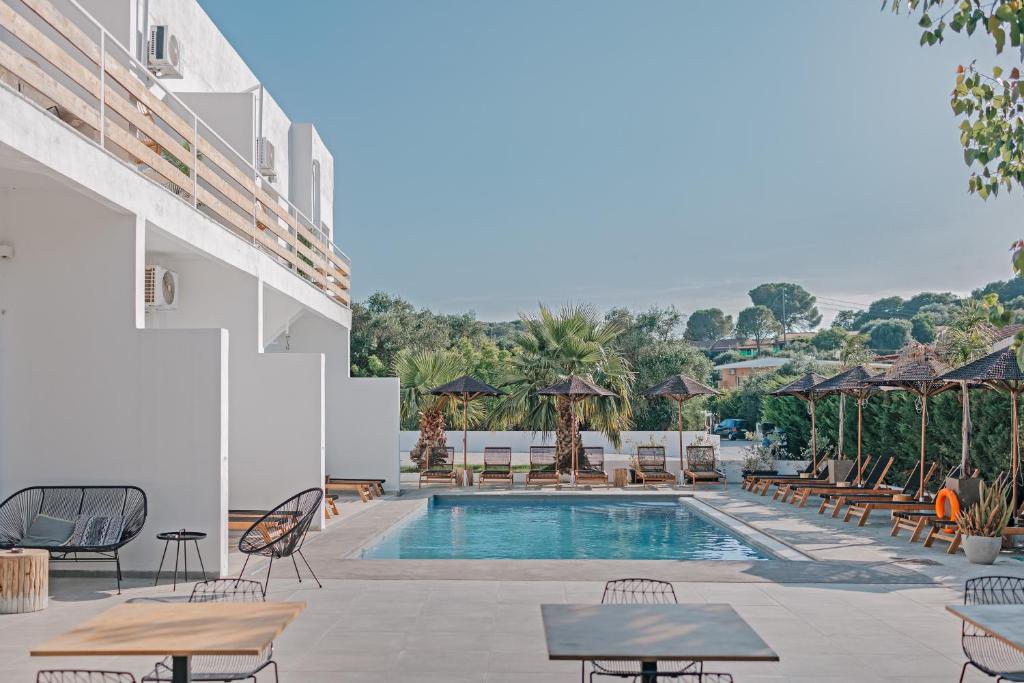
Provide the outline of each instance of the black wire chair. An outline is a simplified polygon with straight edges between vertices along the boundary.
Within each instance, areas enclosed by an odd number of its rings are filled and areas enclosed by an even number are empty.
[[[42,670],[37,673],[36,683],[137,683],[132,673],[120,672],[85,670]]]
[[[248,679],[256,680],[256,674],[269,666],[273,668],[274,680],[278,681],[277,665],[273,658],[273,642],[258,655],[232,656],[198,656],[192,658],[192,681],[234,681]],[[218,602],[245,603],[265,601],[262,585],[257,581],[229,578],[205,581],[196,584],[189,599],[189,603]],[[168,682],[173,680],[172,658],[168,657],[155,665],[154,670],[142,678],[143,683]]]
[[[606,582],[601,604],[678,604],[678,600],[671,583],[658,580],[639,578],[626,578]],[[659,662],[657,677],[662,678],[671,678],[681,681],[708,681],[714,683],[729,683],[733,680],[730,674],[704,673],[700,663],[682,661]],[[632,661],[603,661],[592,661],[591,682],[595,676],[617,677],[638,680],[642,675],[640,662]]]
[[[268,557],[270,561],[263,589],[264,597],[269,585],[270,574],[274,560],[291,557],[300,584],[302,580],[295,557],[296,554],[302,559],[319,587],[322,586],[301,550],[309,528],[316,514],[321,514],[323,495],[322,488],[310,488],[294,496],[267,513],[243,533],[238,543],[238,550],[247,556],[239,576],[239,581],[243,575],[249,559],[254,555]]]
[[[964,621],[962,625],[962,648],[968,660],[962,667],[960,679],[962,683],[968,666],[972,665],[984,673],[999,680],[1024,680],[1024,655],[987,633]],[[1015,577],[1001,576],[991,576],[968,579],[965,584],[964,604],[1001,605],[1024,605],[1024,579]]]
[[[147,499],[144,490],[134,486],[34,486],[17,491],[0,504],[0,549],[19,547],[49,550],[51,562],[63,561],[86,562],[115,562],[118,594],[123,576],[119,559],[119,549],[139,535],[147,518]],[[70,539],[59,545],[34,545],[21,542],[38,514],[76,522]],[[80,553],[87,553],[89,557],[80,557]]]

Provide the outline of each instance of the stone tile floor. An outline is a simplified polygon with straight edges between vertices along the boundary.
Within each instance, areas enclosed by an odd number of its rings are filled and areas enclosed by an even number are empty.
[[[574,562],[499,562],[474,572],[472,581],[460,577],[460,562],[362,561],[348,557],[359,545],[421,504],[422,493],[383,499],[367,505],[345,507],[342,517],[307,544],[307,555],[325,584],[322,590],[306,578],[300,585],[289,562],[274,566],[269,598],[306,601],[308,608],[275,644],[283,682],[330,681],[441,681],[546,682],[579,680],[579,665],[547,661],[539,605],[546,602],[598,602],[604,582],[594,579],[606,566],[611,579],[632,567],[657,579],[660,572],[673,580],[681,602],[726,602],[733,605],[780,655],[780,663],[708,664],[708,669],[731,671],[739,681],[956,681],[963,660],[959,644],[960,623],[944,611],[944,605],[962,600],[959,588],[967,575],[1002,573],[1024,575],[1024,564],[1006,555],[994,567],[981,569],[967,564],[961,555],[952,557],[889,537],[883,514],[864,530],[733,489],[727,492],[700,492],[701,499],[826,562],[821,566],[835,568],[835,584],[820,571],[787,579],[785,569],[812,563],[779,563],[774,571],[752,575],[720,562],[717,573],[681,562],[590,564],[581,581]],[[127,598],[168,594],[169,586],[152,587],[139,580],[130,581],[122,596],[109,595],[109,578],[53,578],[50,608],[34,614],[0,616],[0,681],[33,681],[36,669],[54,666],[111,666],[143,674],[153,662],[148,659],[83,660],[35,659],[28,657],[29,647]],[[884,573],[856,572],[865,560],[869,565],[905,568],[891,584]],[[265,566],[252,569],[261,579]],[[974,673],[967,680],[988,680]]]

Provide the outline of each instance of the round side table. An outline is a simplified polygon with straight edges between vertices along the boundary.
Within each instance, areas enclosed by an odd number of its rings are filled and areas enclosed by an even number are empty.
[[[187,543],[190,541],[194,543],[196,553],[202,570],[203,580],[207,580],[198,541],[207,538],[207,533],[180,529],[182,530],[158,533],[156,539],[165,541],[165,545],[156,577],[154,587],[158,584],[168,547],[170,542],[176,542],[175,559],[175,566],[173,576],[172,590],[176,591],[176,585],[179,562],[179,555],[183,556],[184,562],[184,581],[188,582],[187,554],[188,556]]]
[[[31,612],[45,609],[48,604],[48,569],[49,551],[41,549],[22,549],[17,551],[7,550],[0,551],[0,614],[7,614]]]

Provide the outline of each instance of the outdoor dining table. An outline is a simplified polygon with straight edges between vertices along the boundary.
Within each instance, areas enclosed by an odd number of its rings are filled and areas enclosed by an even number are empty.
[[[698,604],[545,604],[541,606],[549,659],[590,661],[599,660],[637,661],[641,663],[641,676],[644,683],[657,682],[658,661],[778,661],[779,657],[729,604],[702,603]]]
[[[1020,652],[1024,652],[1024,605],[992,605],[978,604],[972,605],[954,604],[946,606],[946,610],[979,629],[988,633],[995,638]]]
[[[117,605],[31,650],[31,656],[172,656],[172,683],[191,683],[191,657],[199,655],[258,655],[298,616],[305,606],[302,602],[217,603],[141,603]]]

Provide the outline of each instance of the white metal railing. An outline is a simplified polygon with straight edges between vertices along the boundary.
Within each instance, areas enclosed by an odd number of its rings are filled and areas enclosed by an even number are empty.
[[[349,306],[351,260],[330,239],[322,225],[317,225],[264,181],[253,164],[148,71],[146,67],[75,0],[63,1],[82,17],[76,23],[49,0],[0,0],[0,81],[71,125],[84,137],[261,250],[332,299]]]

